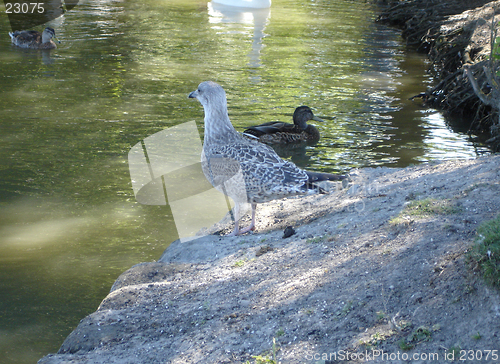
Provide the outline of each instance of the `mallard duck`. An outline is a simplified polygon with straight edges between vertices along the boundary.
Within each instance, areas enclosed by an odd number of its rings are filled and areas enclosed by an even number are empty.
[[[55,32],[53,28],[48,27],[41,33],[33,30],[27,31],[19,31],[9,32],[10,37],[13,44],[17,46],[22,48],[37,49],[53,49],[57,47],[55,43],[52,40],[52,38],[58,39],[55,36]]]
[[[301,106],[295,109],[293,116],[294,125],[282,122],[270,122],[248,128],[242,133],[245,135],[256,138],[265,143],[279,143],[281,144],[308,141],[314,142],[320,140],[320,135],[318,130],[315,126],[307,124],[307,121],[312,120],[323,122],[323,120],[315,116],[312,111],[308,106]]]

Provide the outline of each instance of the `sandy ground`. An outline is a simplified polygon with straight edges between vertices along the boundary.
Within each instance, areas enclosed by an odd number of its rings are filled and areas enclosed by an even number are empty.
[[[257,211],[257,232],[235,238],[211,235],[185,243],[173,242],[158,262],[138,264],[120,276],[96,312],[85,318],[63,344],[59,352],[42,358],[39,364],[84,363],[231,363],[257,362],[253,355],[271,355],[274,340],[277,361],[284,363],[378,362],[383,363],[447,363],[454,356],[455,362],[496,363],[500,362],[500,293],[489,286],[466,264],[466,252],[474,241],[479,223],[496,217],[500,209],[500,155],[476,159],[442,162],[399,169],[383,168],[355,170],[348,189],[333,184],[331,194],[288,199],[260,205]],[[426,213],[412,208],[421,199],[431,203]],[[295,228],[296,234],[284,240],[282,231],[288,224]]]

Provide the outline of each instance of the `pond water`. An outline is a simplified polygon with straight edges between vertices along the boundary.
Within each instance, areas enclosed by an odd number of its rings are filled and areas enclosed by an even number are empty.
[[[431,84],[424,56],[407,51],[397,31],[374,23],[378,8],[365,2],[313,0],[274,0],[270,10],[243,11],[197,0],[150,0],[131,2],[115,0],[83,0],[72,10],[50,23],[62,43],[53,52],[24,50],[10,46],[8,19],[1,7],[0,26],[0,347],[3,363],[32,363],[49,352],[56,352],[62,342],[84,316],[94,311],[120,273],[137,263],[156,260],[177,235],[169,206],[147,206],[135,202],[126,156],[132,146],[163,129],[195,119],[202,135],[203,110],[197,102],[186,97],[202,80],[216,80],[227,90],[230,116],[236,128],[276,120],[289,121],[296,106],[308,105],[327,122],[317,125],[323,137],[316,146],[307,146],[289,155],[299,165],[315,171],[345,172],[354,167],[381,166],[402,167],[435,159],[472,158],[489,150],[459,131],[451,129],[441,114],[407,100]]]

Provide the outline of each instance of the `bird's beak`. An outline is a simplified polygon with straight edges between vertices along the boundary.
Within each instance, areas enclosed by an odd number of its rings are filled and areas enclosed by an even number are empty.
[[[53,37],[57,42],[59,44],[62,42],[54,35]]]
[[[188,98],[196,98],[198,93],[197,94],[197,90],[193,91],[188,95]]]
[[[319,122],[326,122],[324,120],[316,116],[315,116],[311,119]]]

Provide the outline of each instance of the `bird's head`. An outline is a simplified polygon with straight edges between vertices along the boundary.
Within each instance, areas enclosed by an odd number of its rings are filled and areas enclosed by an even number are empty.
[[[197,89],[189,94],[188,98],[196,98],[201,104],[205,108],[213,106],[222,106],[226,107],[227,103],[225,91],[221,86],[216,83],[212,81],[207,81],[200,83]]]
[[[197,89],[189,94],[188,98],[195,98],[200,102],[204,109],[205,117],[204,116],[205,130],[205,141],[213,139],[216,139],[222,135],[235,135],[237,134],[228,117],[226,94],[223,88],[215,82],[209,81],[204,82],[200,83]]]
[[[55,30],[54,29],[50,27],[46,27],[42,33],[42,42],[45,43],[49,41],[53,38],[59,43],[62,43],[56,38],[55,34]]]
[[[313,114],[312,110],[307,106],[299,106],[301,107],[297,107],[293,115],[293,119],[295,126],[296,124],[301,130],[305,130],[307,127],[307,121],[311,120],[320,121],[318,122],[323,122],[325,121],[321,119]]]

